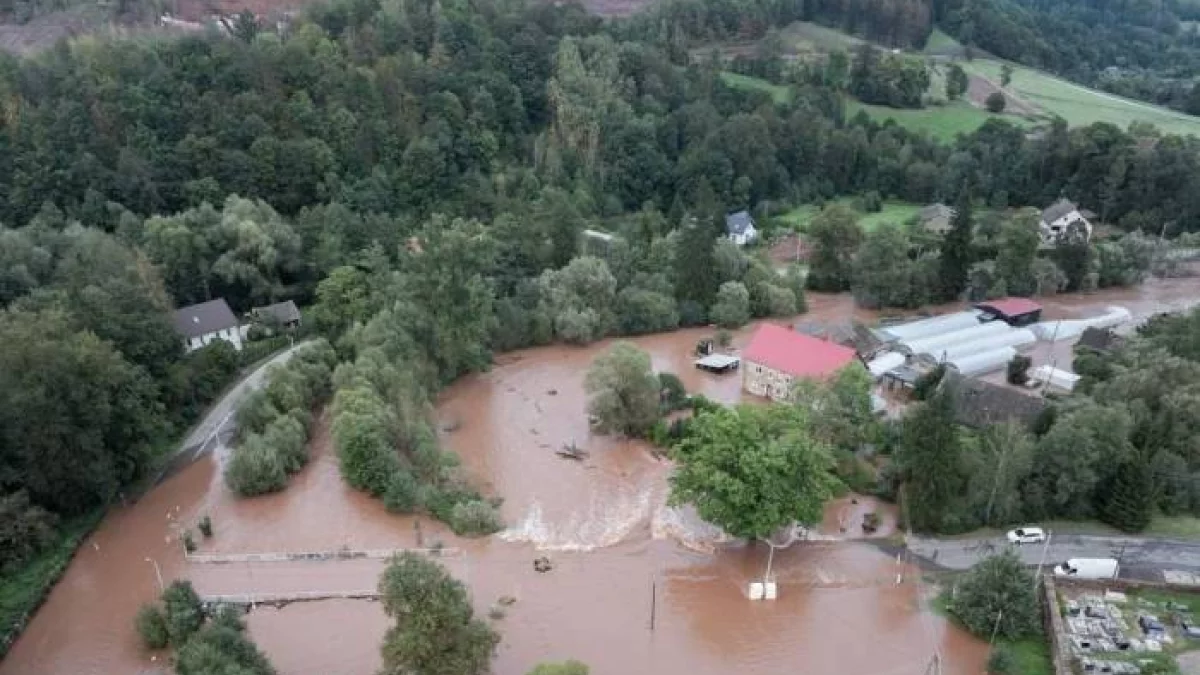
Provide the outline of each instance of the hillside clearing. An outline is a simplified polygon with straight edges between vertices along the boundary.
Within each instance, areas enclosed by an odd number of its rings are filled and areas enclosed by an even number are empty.
[[[792,93],[789,87],[781,85],[775,85],[763,79],[739,74],[726,71],[722,71],[720,75],[725,84],[731,87],[745,90],[760,91],[768,93],[776,103],[785,103],[791,100]]]
[[[1200,135],[1200,119],[1164,108],[1093,90],[1033,69],[1012,65],[1013,75],[1008,90],[1047,113],[1060,116],[1072,126],[1080,126],[1100,122],[1108,122],[1125,129],[1134,121],[1151,123],[1167,133]],[[985,77],[999,84],[1002,62],[978,59],[960,64],[970,73]]]
[[[944,141],[951,141],[960,134],[973,132],[994,116],[1015,124],[1025,126],[1030,124],[1028,120],[1011,115],[996,115],[975,107],[963,101],[958,101],[944,105],[915,109],[900,109],[882,106],[864,104],[854,99],[846,98],[846,115],[849,119],[862,110],[874,120],[881,122],[891,119],[904,128],[917,133],[926,132],[935,138]]]

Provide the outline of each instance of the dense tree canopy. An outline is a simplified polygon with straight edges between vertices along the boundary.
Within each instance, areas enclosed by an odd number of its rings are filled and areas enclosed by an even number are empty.
[[[489,672],[493,652],[499,642],[499,636],[490,626],[475,617],[465,587],[451,576],[436,562],[416,553],[405,552],[392,559],[378,583],[384,610],[395,623],[386,633],[382,647],[383,661],[382,673],[400,675],[419,673],[430,675],[482,675]]]
[[[824,502],[832,497],[837,481],[832,472],[833,462],[828,446],[814,437],[807,415],[798,408],[787,406],[753,406],[744,405],[700,414],[691,424],[688,435],[675,449],[679,466],[671,478],[671,502],[676,503],[694,503],[701,517],[737,537],[762,539],[793,523],[812,524],[821,520]]]

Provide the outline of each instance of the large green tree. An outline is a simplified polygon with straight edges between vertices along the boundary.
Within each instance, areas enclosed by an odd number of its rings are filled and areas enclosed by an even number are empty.
[[[814,438],[807,415],[796,407],[782,405],[760,406],[742,406],[703,413],[694,419],[687,435],[675,449],[678,468],[671,478],[671,503],[693,503],[703,518],[737,537],[764,539],[786,526],[794,524],[813,524],[821,519],[825,502],[832,497],[838,483],[832,474],[833,462],[828,446]]]
[[[466,589],[460,582],[452,578],[440,564],[418,553],[404,552],[391,559],[379,582],[379,590],[384,611],[394,622],[385,635],[382,647],[383,665],[381,672],[387,675],[483,675],[489,672],[492,655],[501,638],[490,626],[475,617]]]
[[[953,383],[945,380],[941,389],[925,402],[916,406],[904,419],[900,444],[895,456],[903,477],[902,508],[912,528],[921,531],[937,532],[962,528],[961,517],[953,507],[963,494],[965,479],[962,463],[961,433],[955,421],[951,391]]]
[[[585,389],[588,394],[588,413],[595,421],[596,428],[602,432],[617,433],[635,437],[644,435],[659,418],[659,381],[652,371],[650,356],[628,342],[618,342],[594,361],[585,378]]]
[[[940,254],[940,272],[941,294],[944,300],[955,300],[966,289],[971,266],[974,261],[974,255],[972,247],[973,235],[973,221],[970,190],[963,188],[955,205],[955,212],[951,222],[951,228],[942,242]]]
[[[853,278],[853,258],[864,238],[863,230],[858,223],[856,214],[848,208],[838,203],[825,207],[810,223],[808,229],[808,239],[812,248],[809,264],[808,285],[813,290],[835,292],[849,289]]]
[[[982,638],[989,638],[994,634],[1004,638],[1017,639],[1038,633],[1041,628],[1040,615],[1041,611],[1033,576],[1014,551],[1007,551],[977,563],[957,586],[950,611],[972,633]]]

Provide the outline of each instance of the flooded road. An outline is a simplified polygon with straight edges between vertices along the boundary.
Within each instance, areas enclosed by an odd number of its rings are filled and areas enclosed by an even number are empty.
[[[140,648],[131,624],[137,608],[158,592],[152,560],[159,562],[166,579],[191,578],[202,595],[290,590],[344,592],[374,588],[382,562],[366,560],[316,563],[186,563],[175,536],[181,523],[191,526],[204,514],[211,515],[216,536],[201,543],[201,553],[249,553],[402,548],[439,542],[462,551],[444,561],[450,572],[468,584],[481,613],[506,594],[518,600],[495,625],[503,637],[494,666],[496,675],[522,675],[539,661],[573,658],[589,663],[597,675],[649,672],[674,675],[806,673],[840,675],[920,674],[936,652],[947,675],[979,674],[987,646],[923,610],[922,588],[914,572],[866,543],[819,541],[798,544],[774,557],[779,600],[754,604],[745,598],[747,583],[763,574],[766,547],[712,549],[715,535],[687,510],[666,508],[668,466],[640,443],[593,435],[587,425],[581,379],[588,365],[609,343],[584,348],[548,347],[501,355],[492,371],[464,378],[445,391],[435,412],[445,428],[458,427],[441,441],[462,458],[464,470],[487,492],[504,497],[502,511],[509,529],[486,540],[459,540],[430,519],[387,515],[381,504],[345,487],[329,445],[327,415],[314,429],[313,459],[282,494],[237,501],[225,488],[211,456],[165,481],[135,505],[115,509],[81,548],[73,564],[0,666],[0,675],[119,675],[165,671],[160,660]],[[250,631],[284,675],[370,675],[379,665],[378,646],[387,625],[377,602],[362,600],[330,600],[254,610],[248,617]],[[704,374],[691,367],[693,345],[712,331],[697,329],[633,340],[651,354],[656,369],[675,371],[692,391],[726,403],[740,400],[740,378]],[[1188,299],[1196,292],[1194,279],[1153,283],[1120,299],[1103,294],[1047,301],[1047,317],[1074,316],[1111,304],[1152,307]],[[860,538],[862,517],[874,504],[847,498],[829,505],[818,539]],[[871,320],[846,297],[813,295],[805,321]],[[583,462],[560,459],[553,451],[572,442],[590,453]],[[544,575],[532,570],[531,560],[538,555],[549,555],[555,568]],[[882,535],[894,527],[895,515],[884,508]]]

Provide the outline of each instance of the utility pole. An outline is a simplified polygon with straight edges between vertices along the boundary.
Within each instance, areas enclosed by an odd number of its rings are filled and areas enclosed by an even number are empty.
[[[1040,562],[1033,580],[1033,588],[1035,592],[1042,573],[1042,568],[1044,567],[1049,547],[1053,534],[1052,532],[1048,532],[1044,544]]]

